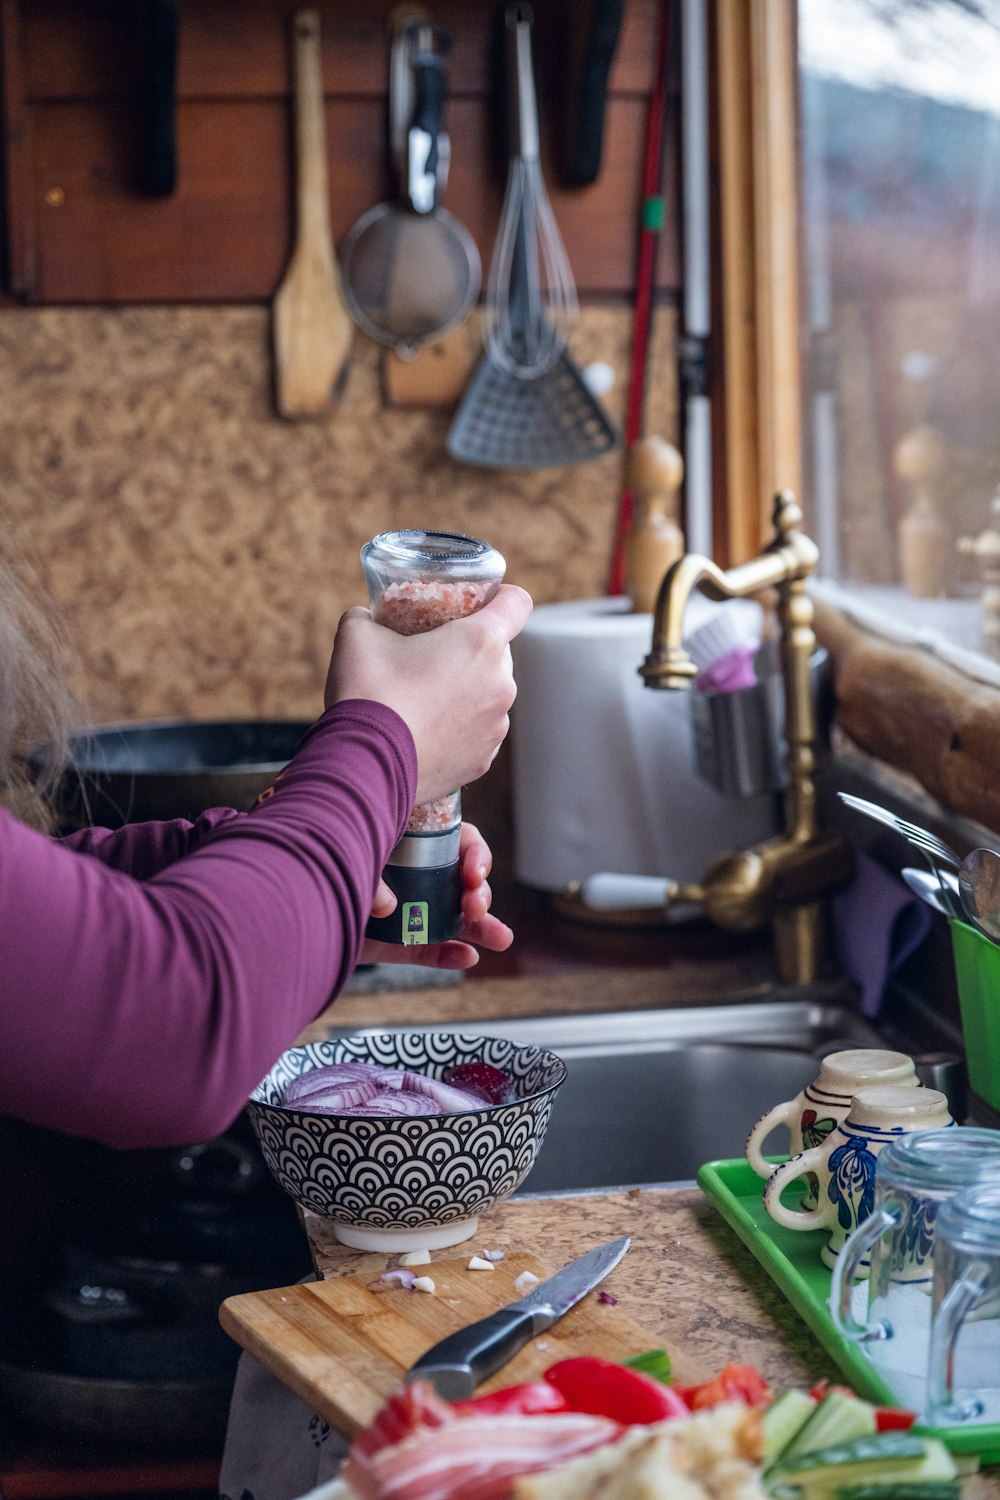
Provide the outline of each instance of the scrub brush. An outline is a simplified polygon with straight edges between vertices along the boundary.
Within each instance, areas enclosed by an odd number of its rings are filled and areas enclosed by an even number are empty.
[[[695,687],[703,691],[728,692],[755,686],[757,681],[753,663],[760,644],[757,639],[746,637],[731,614],[723,610],[692,632],[684,643],[698,670]]]

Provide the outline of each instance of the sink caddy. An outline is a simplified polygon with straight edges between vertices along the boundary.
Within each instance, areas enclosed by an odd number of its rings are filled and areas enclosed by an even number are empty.
[[[828,1307],[831,1273],[818,1254],[825,1237],[823,1230],[796,1232],[780,1228],[765,1212],[760,1181],[744,1158],[709,1161],[699,1169],[697,1180],[702,1191],[786,1297],[859,1394],[883,1406],[899,1405],[862,1347],[847,1340],[837,1330]],[[978,1455],[983,1463],[1000,1463],[1000,1424],[985,1424],[934,1428],[918,1426],[913,1430],[939,1437],[954,1454]],[[774,1157],[775,1165],[787,1158]]]

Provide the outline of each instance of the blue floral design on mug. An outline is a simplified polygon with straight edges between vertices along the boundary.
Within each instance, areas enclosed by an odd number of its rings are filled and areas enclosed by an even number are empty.
[[[838,1222],[843,1229],[849,1231],[860,1221],[868,1217],[872,1211],[874,1199],[874,1183],[876,1154],[869,1149],[868,1139],[862,1136],[853,1136],[832,1151],[829,1158],[830,1177],[827,1191],[830,1201],[836,1206]]]
[[[939,1203],[935,1199],[915,1197],[907,1201],[899,1226],[892,1238],[892,1250],[890,1262],[890,1275],[899,1276],[906,1272],[908,1279],[915,1279],[913,1273],[925,1265],[929,1268],[932,1258],[937,1214]]]

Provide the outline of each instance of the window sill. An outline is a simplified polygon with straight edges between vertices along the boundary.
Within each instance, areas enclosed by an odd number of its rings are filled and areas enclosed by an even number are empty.
[[[874,628],[867,617],[862,624],[856,596],[846,600],[822,584],[813,590],[817,637],[830,655],[836,699],[836,727],[859,749],[896,772],[906,773],[943,809],[988,830],[1000,830],[1000,666],[932,636],[926,608],[921,610],[923,633],[903,629],[898,618]],[[911,601],[923,605],[946,601]]]
[[[1000,663],[985,654],[983,645],[981,596],[958,598],[916,598],[900,586],[843,586],[827,580],[817,580],[812,587],[813,598],[829,604],[872,635],[888,642],[920,651],[973,681],[1000,688]]]

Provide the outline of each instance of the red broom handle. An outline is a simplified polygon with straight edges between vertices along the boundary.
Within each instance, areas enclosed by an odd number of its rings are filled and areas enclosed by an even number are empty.
[[[667,89],[670,55],[670,8],[677,0],[664,0],[661,10],[658,69],[647,118],[644,159],[642,215],[637,248],[636,288],[629,386],[624,439],[627,449],[641,437],[645,392],[645,380],[651,324],[653,286],[657,247],[665,215],[664,199],[660,191],[664,156]],[[609,595],[621,595],[624,585],[624,549],[633,514],[633,495],[624,487],[620,497],[614,548],[608,590]]]

